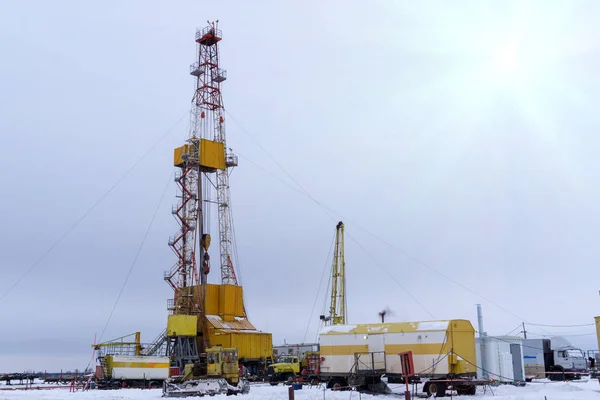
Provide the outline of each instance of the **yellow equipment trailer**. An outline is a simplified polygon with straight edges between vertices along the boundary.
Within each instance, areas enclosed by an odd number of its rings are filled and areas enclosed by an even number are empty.
[[[401,382],[402,376],[400,353],[411,352],[416,376],[430,378],[423,389],[431,394],[437,392],[438,397],[442,396],[449,387],[443,380],[460,379],[461,384],[454,387],[461,394],[474,394],[476,387],[467,381],[475,377],[477,372],[474,328],[468,320],[445,320],[443,321],[429,321],[328,326],[320,333],[321,379],[326,380],[330,388],[338,388],[350,385],[375,389],[385,385],[381,383],[381,376],[385,374],[390,381]]]

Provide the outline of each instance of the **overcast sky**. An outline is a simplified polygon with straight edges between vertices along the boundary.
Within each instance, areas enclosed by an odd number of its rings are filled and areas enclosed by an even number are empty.
[[[216,2],[118,1],[4,1],[0,6],[0,212],[0,297],[154,145],[145,158],[0,303],[0,371],[82,369],[90,362],[94,335],[100,336],[167,182],[171,181],[138,260],[102,340],[138,331],[147,343],[165,328],[167,299],[173,295],[162,275],[176,260],[166,241],[178,229],[170,208],[176,202],[171,151],[187,137],[189,107],[194,85],[188,69],[195,56],[194,30],[210,20],[220,19],[222,67],[229,72],[223,87],[228,143],[241,158],[231,177],[231,193],[243,283],[250,319],[257,328],[273,333],[274,343],[314,341],[327,292],[321,279],[338,219],[345,221],[349,322],[376,322],[379,310],[390,307],[389,321],[465,318],[476,324],[476,303],[483,303],[486,332],[505,335],[523,322],[552,325],[592,324],[600,306],[597,281],[600,246],[598,133],[600,5],[596,2],[497,2],[305,1]],[[532,336],[563,333],[584,349],[597,348],[593,326],[569,329],[529,326]],[[297,181],[315,201],[301,194]],[[209,281],[219,280],[215,265]]]

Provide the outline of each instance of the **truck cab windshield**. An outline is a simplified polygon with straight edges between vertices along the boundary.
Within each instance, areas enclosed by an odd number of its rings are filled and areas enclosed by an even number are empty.
[[[582,351],[580,350],[572,349],[570,350],[566,350],[565,352],[568,357],[573,358],[584,358],[584,355]]]

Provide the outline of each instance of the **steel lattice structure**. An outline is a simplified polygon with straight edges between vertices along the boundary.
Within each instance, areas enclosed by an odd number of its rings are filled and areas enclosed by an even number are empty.
[[[199,283],[206,283],[206,278],[210,268],[207,250],[210,243],[210,236],[205,234],[207,216],[203,209],[203,198],[202,187],[212,181],[201,175],[216,173],[216,185],[218,213],[221,283],[238,285],[233,263],[232,218],[230,209],[229,168],[237,166],[237,156],[227,153],[223,103],[220,85],[226,80],[226,71],[219,66],[219,44],[223,35],[214,22],[209,25],[196,31],[197,59],[190,67],[190,74],[197,78],[192,103],[190,121],[190,128],[185,156],[175,177],[178,187],[179,202],[172,209],[180,228],[176,236],[170,238],[169,244],[177,256],[177,261],[170,271],[165,273],[165,279],[175,291],[175,297],[168,307],[173,314],[202,314],[202,298],[194,298],[194,293],[191,288]],[[225,169],[203,169],[200,151],[202,138],[222,143],[225,150]],[[198,272],[197,263],[197,251],[203,267]]]
[[[344,224],[340,221],[336,227],[336,232],[334,254],[332,266],[332,287],[330,309],[330,314],[329,318],[326,322],[331,325],[346,324],[346,311],[347,305],[346,301],[345,280],[344,238]]]

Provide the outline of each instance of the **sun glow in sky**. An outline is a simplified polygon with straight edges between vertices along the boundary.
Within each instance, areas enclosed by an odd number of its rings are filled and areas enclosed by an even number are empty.
[[[499,73],[507,75],[513,75],[517,73],[520,67],[520,61],[517,54],[516,47],[514,44],[511,43],[498,49],[494,57],[493,62]]]

